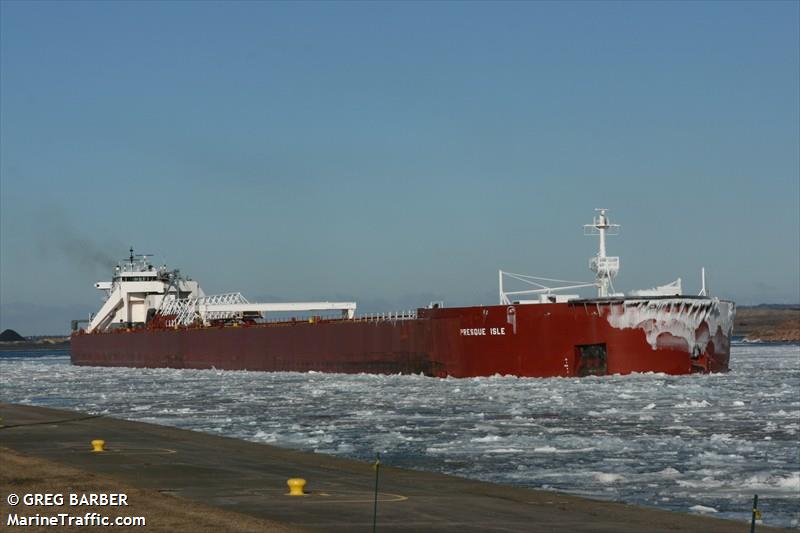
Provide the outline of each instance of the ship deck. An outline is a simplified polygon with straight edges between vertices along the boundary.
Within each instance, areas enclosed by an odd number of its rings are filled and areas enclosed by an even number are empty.
[[[305,530],[332,531],[372,531],[374,472],[371,463],[318,454],[307,453],[201,433],[105,417],[91,417],[83,413],[0,403],[0,445],[26,455],[68,465],[136,488],[160,491],[165,499],[176,497]],[[671,531],[740,532],[747,526],[742,523],[611,502],[599,501],[553,492],[524,489],[464,479],[452,476],[400,469],[384,463],[380,469],[377,531],[512,531],[599,532]],[[301,497],[286,497],[286,479],[292,477],[306,478],[308,495]],[[106,440],[107,452],[91,453],[89,441],[99,438]],[[76,492],[54,480],[47,492]],[[5,501],[10,488],[2,487],[3,521],[10,510]],[[49,508],[50,513],[65,512],[60,508]],[[26,512],[22,505],[14,512]],[[159,526],[151,520],[147,527]],[[772,529],[759,526],[759,532]]]

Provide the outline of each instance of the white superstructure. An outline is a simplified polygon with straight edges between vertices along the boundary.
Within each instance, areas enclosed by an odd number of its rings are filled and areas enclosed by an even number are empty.
[[[194,324],[207,325],[213,321],[263,318],[266,312],[323,311],[339,310],[346,318],[353,318],[356,308],[356,302],[301,302],[257,303],[249,302],[239,293],[206,296],[197,281],[182,278],[178,270],[169,270],[164,266],[156,268],[148,262],[148,255],[135,255],[132,248],[128,260],[116,265],[112,281],[96,282],[95,287],[105,292],[105,301],[98,312],[89,322],[86,332],[103,331],[119,327],[143,327],[157,316],[166,317],[166,326],[186,326]]]

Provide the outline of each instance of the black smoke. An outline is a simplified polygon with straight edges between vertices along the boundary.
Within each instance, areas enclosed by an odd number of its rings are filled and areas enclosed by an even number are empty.
[[[125,252],[128,248],[117,243],[105,243],[83,231],[79,230],[69,216],[62,208],[50,207],[39,214],[37,222],[42,229],[39,237],[38,247],[41,254],[48,260],[63,260],[82,269],[109,273],[123,257],[116,258],[114,254]]]

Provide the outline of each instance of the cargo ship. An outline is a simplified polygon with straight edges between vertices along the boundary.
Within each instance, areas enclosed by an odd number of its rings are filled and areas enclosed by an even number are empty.
[[[583,233],[599,237],[599,251],[588,261],[595,280],[576,282],[498,271],[499,300],[498,304],[450,308],[439,302],[404,312],[358,314],[356,302],[251,302],[239,293],[205,295],[198,282],[165,267],[153,267],[147,256],[133,254],[116,266],[112,280],[94,284],[106,297],[99,311],[88,320],[73,320],[71,360],[74,365],[342,373],[421,374],[438,377],[468,377],[500,375],[527,377],[574,377],[653,372],[676,375],[727,371],[735,303],[707,295],[704,270],[699,295],[683,295],[680,278],[669,284],[626,294],[615,292],[613,281],[620,269],[619,257],[606,255],[606,236],[618,234],[619,225],[610,223],[606,209],[599,209]],[[596,289],[596,296],[583,297],[574,291]]]

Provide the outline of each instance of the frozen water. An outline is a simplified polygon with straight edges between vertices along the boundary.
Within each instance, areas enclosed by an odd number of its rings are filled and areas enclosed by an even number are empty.
[[[749,521],[753,493],[757,493],[765,524],[792,527],[800,526],[800,345],[738,344],[733,346],[730,374],[675,376],[652,374],[600,377],[533,379],[496,376],[470,379],[439,379],[416,376],[387,376],[73,367],[63,351],[40,358],[18,353],[0,354],[0,401],[66,408],[215,433],[287,447],[370,460],[378,450],[386,464],[442,472],[496,482],[539,488]]]

